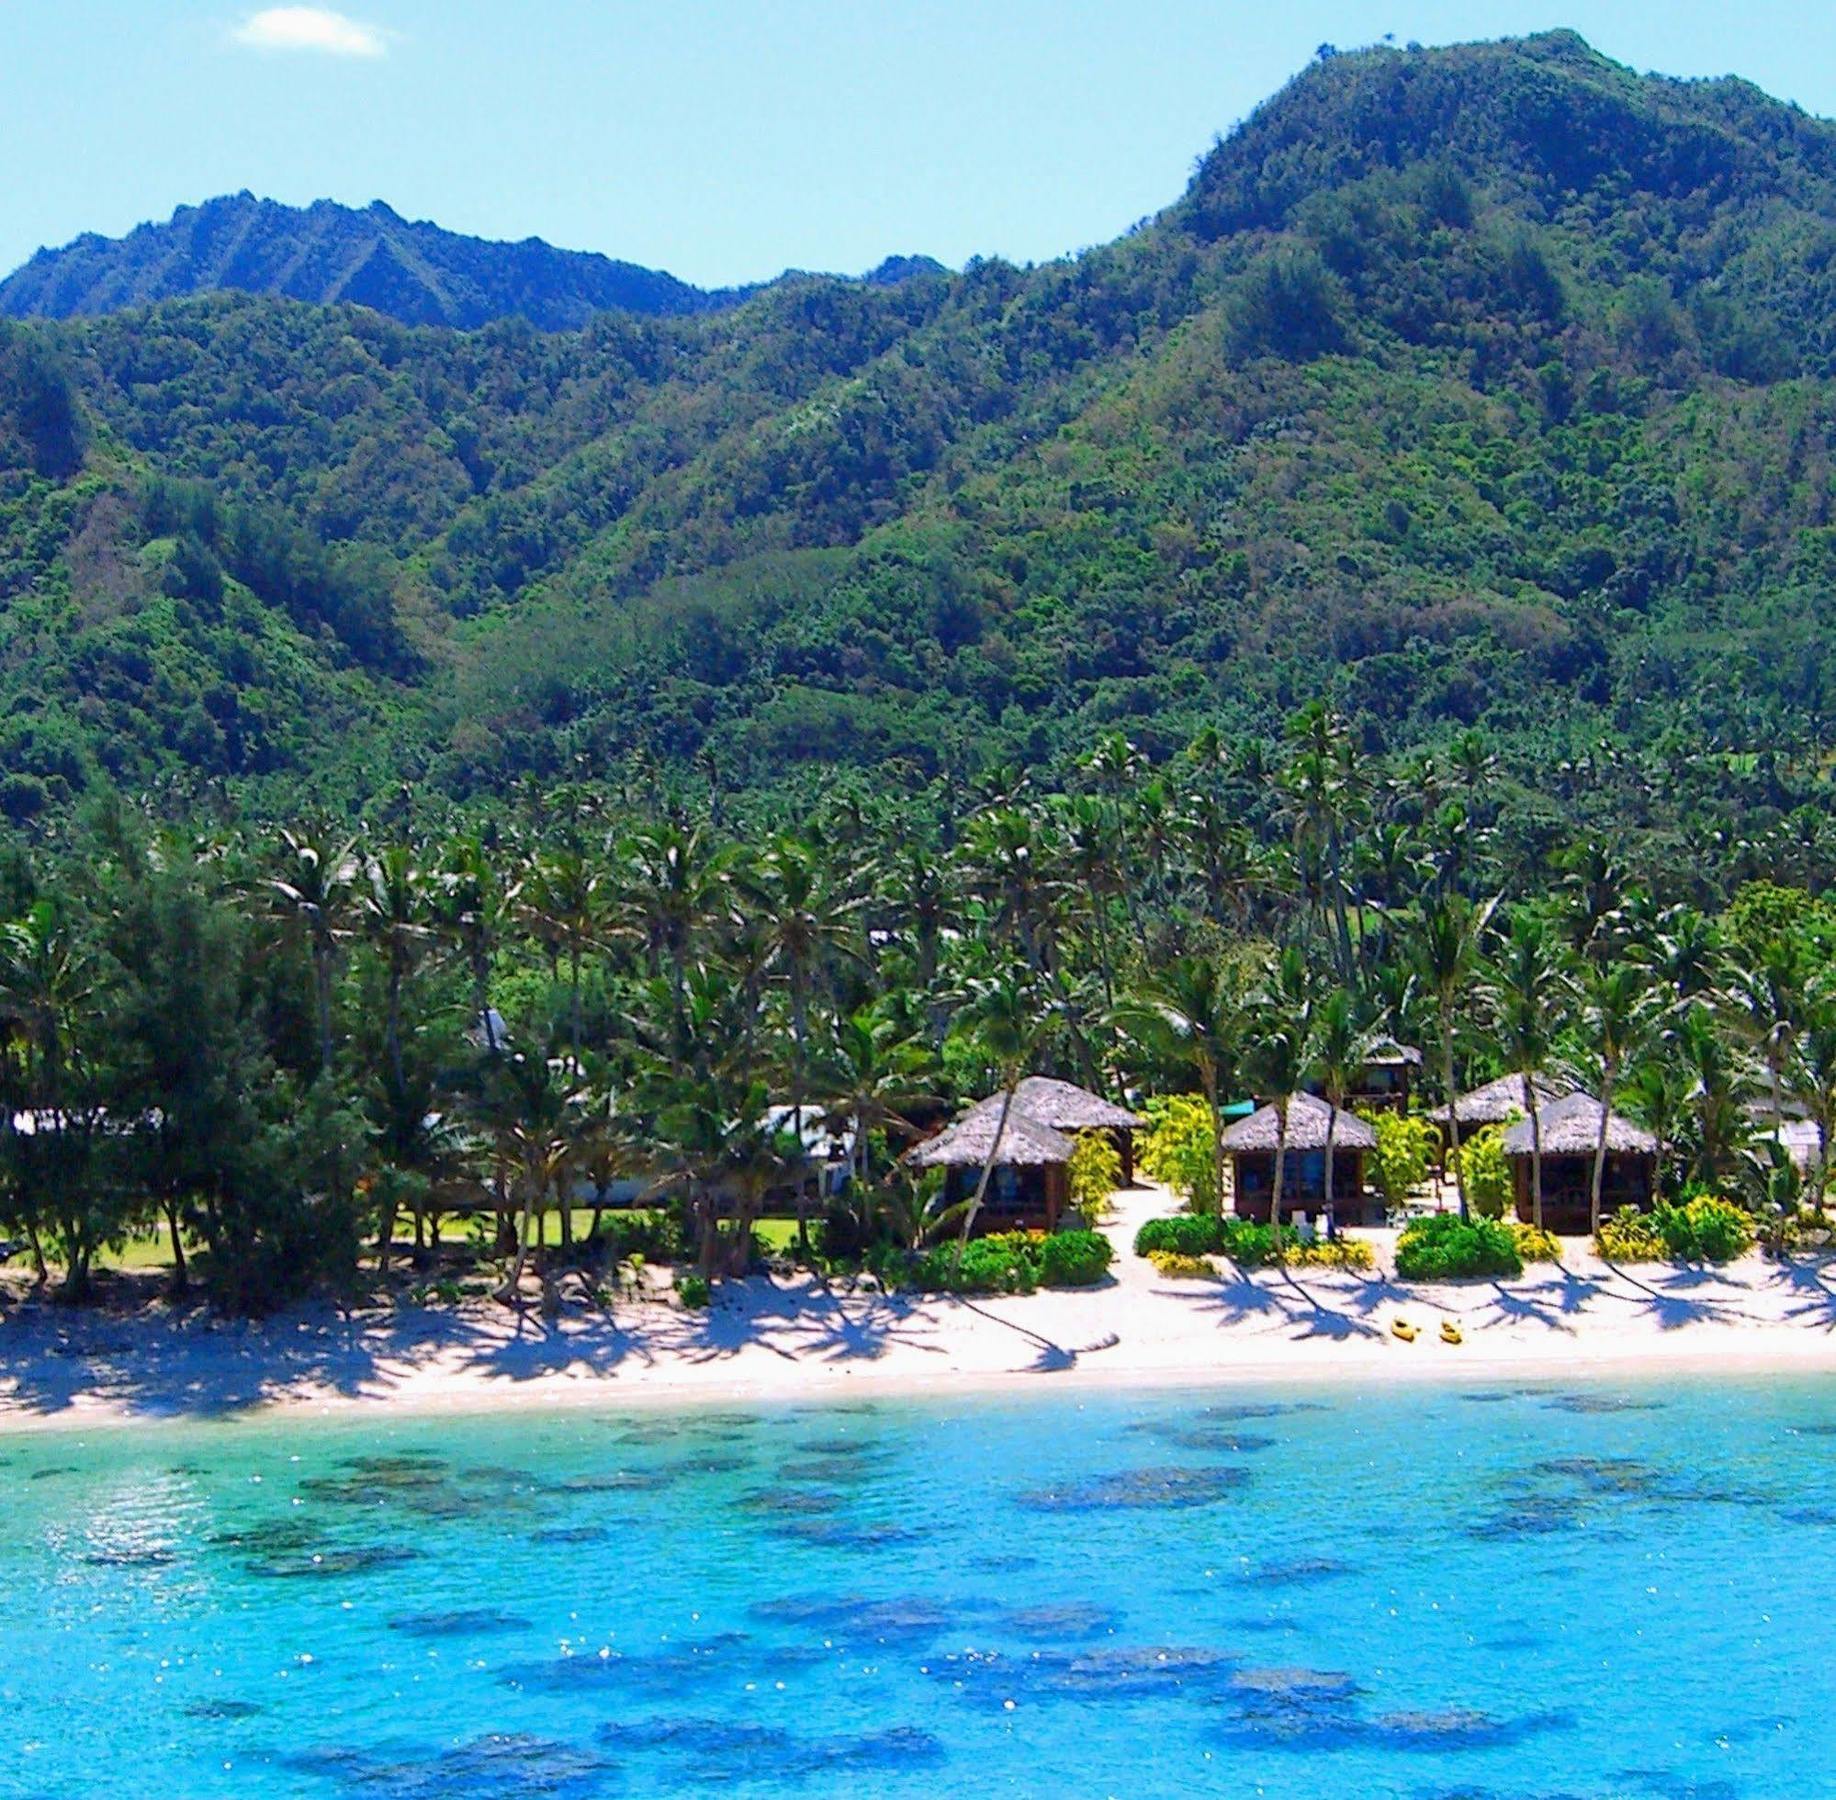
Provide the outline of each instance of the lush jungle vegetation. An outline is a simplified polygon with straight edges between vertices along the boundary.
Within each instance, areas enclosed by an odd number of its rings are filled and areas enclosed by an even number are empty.
[[[1369,760],[1344,721],[1318,705],[1295,715],[1279,745],[1203,738],[1159,770],[1114,736],[1084,758],[1068,793],[1031,787],[838,802],[795,832],[733,831],[705,805],[638,806],[587,782],[550,791],[514,821],[474,834],[426,815],[412,796],[359,836],[325,825],[217,836],[175,834],[117,806],[0,868],[0,1213],[42,1275],[81,1297],[102,1254],[134,1231],[164,1234],[180,1281],[199,1279],[221,1305],[258,1310],[316,1285],[373,1282],[397,1253],[430,1271],[459,1217],[509,1297],[533,1267],[550,1294],[624,1256],[694,1259],[701,1280],[746,1269],[767,1202],[817,1216],[804,1252],[935,1285],[1029,1285],[1100,1277],[1105,1242],[999,1243],[965,1265],[953,1247],[971,1218],[903,1164],[901,1152],[960,1103],[1053,1071],[1112,1094],[1195,1096],[1156,1113],[1203,1121],[1182,1180],[1199,1212],[1217,1211],[1219,1109],[1237,1095],[1346,1094],[1380,1033],[1424,1047],[1430,1097],[1506,1072],[1568,1075],[1657,1134],[1666,1196],[1723,1200],[1770,1229],[1822,1201],[1771,1142],[1766,1119],[1799,1112],[1827,1139],[1836,1113],[1836,910],[1805,887],[1742,879],[1737,859],[1678,874],[1626,861],[1589,836],[1529,861],[1497,833],[1502,779],[1482,740],[1469,736],[1457,768]],[[845,1199],[818,1202],[786,1106],[854,1133],[853,1179]],[[1279,1261],[1285,1243],[1192,1220],[1193,1242]],[[622,1181],[650,1192],[656,1214],[604,1211]],[[1452,1166],[1480,1209],[1483,1159],[1456,1154]],[[1704,1245],[1728,1214],[1682,1211]],[[1253,791],[1269,811],[1267,830],[1240,823]],[[1782,839],[1754,852],[1783,867]]]
[[[1836,131],[1739,83],[1638,78],[1561,32],[1515,43],[1326,56],[1201,159],[1186,196],[1121,241],[1039,269],[992,262],[880,284],[790,278],[725,311],[673,319],[607,312],[578,330],[416,328],[367,309],[215,294],[79,321],[9,327],[0,344],[0,810],[29,829],[95,792],[155,793],[165,814],[289,817],[301,802],[374,807],[404,781],[488,809],[526,779],[617,778],[633,757],[724,795],[772,795],[807,813],[839,769],[914,788],[1022,763],[1057,784],[1107,729],[1162,764],[1205,728],[1269,736],[1307,698],[1329,691],[1368,755],[1435,749],[1477,726],[1499,756],[1511,833],[1539,842],[1586,824],[1668,841],[1745,829],[1719,772],[1751,776],[1766,818],[1824,798],[1831,555],[1832,273]]]
[[[1741,84],[1639,78],[1564,33],[1497,45],[1326,55],[1201,159],[1185,196],[1118,242],[1045,267],[900,268],[885,282],[789,278],[715,313],[600,313],[578,329],[418,327],[368,308],[216,293],[91,318],[0,325],[1,1207],[31,1256],[79,1294],[103,1248],[151,1224],[225,1305],[263,1307],[408,1234],[430,1256],[446,1216],[476,1216],[509,1277],[538,1250],[536,1221],[607,1246],[558,1196],[662,1179],[688,1215],[668,1222],[710,1277],[751,1255],[747,1223],[787,1174],[771,1099],[864,1120],[867,1167],[823,1240],[834,1254],[907,1255],[953,1229],[897,1167],[906,1134],[1029,1065],[1143,1095],[1291,1094],[1379,1029],[1425,1046],[1432,1090],[1550,1058],[1658,1132],[1671,1191],[1786,1205],[1789,1181],[1754,1140],[1748,1103],[1767,1096],[1827,1118],[1832,596],[1836,130]]]

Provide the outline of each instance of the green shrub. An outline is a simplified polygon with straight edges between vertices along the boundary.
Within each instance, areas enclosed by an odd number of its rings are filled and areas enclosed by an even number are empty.
[[[1137,1231],[1134,1248],[1137,1255],[1150,1257],[1164,1253],[1195,1257],[1222,1251],[1226,1219],[1206,1213],[1181,1215],[1145,1221]]]
[[[1244,1270],[1257,1268],[1273,1260],[1276,1242],[1274,1227],[1231,1215],[1220,1220],[1218,1249]]]
[[[1491,1125],[1482,1128],[1461,1143],[1458,1160],[1470,1211],[1492,1219],[1502,1218],[1512,1198],[1513,1181],[1511,1168],[1502,1148],[1504,1126]]]
[[[1701,1196],[1680,1205],[1660,1204],[1647,1216],[1626,1209],[1604,1223],[1595,1240],[1600,1256],[1614,1262],[1728,1262],[1752,1249],[1756,1232],[1751,1216],[1734,1203],[1716,1196]]]
[[[1139,1163],[1147,1177],[1168,1187],[1188,1205],[1209,1209],[1216,1192],[1214,1122],[1209,1105],[1202,1096],[1178,1095],[1151,1098],[1144,1109],[1150,1123],[1140,1142]]]
[[[1121,1157],[1113,1138],[1105,1131],[1083,1131],[1077,1135],[1068,1168],[1069,1195],[1073,1206],[1087,1217],[1097,1218],[1107,1210],[1111,1196],[1121,1181]]]
[[[1463,1223],[1455,1213],[1442,1213],[1413,1220],[1403,1231],[1396,1246],[1397,1275],[1410,1280],[1444,1280],[1521,1274],[1523,1265],[1514,1232],[1501,1221],[1478,1217]]]
[[[694,1309],[705,1309],[711,1302],[711,1287],[707,1278],[695,1273],[682,1273],[676,1280],[675,1291],[684,1306]]]
[[[1390,1207],[1399,1207],[1425,1183],[1440,1149],[1440,1132],[1434,1122],[1422,1116],[1373,1111],[1362,1114],[1374,1129],[1378,1145],[1367,1161],[1372,1179]]]
[[[1713,1196],[1694,1198],[1681,1207],[1659,1205],[1652,1214],[1653,1225],[1673,1259],[1686,1261],[1727,1262],[1747,1253],[1754,1244],[1754,1226],[1750,1215],[1729,1200]]]
[[[1149,1259],[1160,1274],[1171,1279],[1215,1279],[1219,1272],[1215,1264],[1203,1256],[1185,1255],[1175,1251],[1163,1250],[1150,1253]]]
[[[1108,1239],[1095,1230],[1071,1230],[1048,1235],[1038,1249],[1038,1278],[1040,1285],[1055,1288],[1077,1288],[1094,1286],[1106,1279],[1113,1257],[1113,1249]]]
[[[1523,1262],[1560,1262],[1562,1253],[1561,1243],[1553,1233],[1526,1223],[1507,1221],[1507,1227],[1511,1233]]]
[[[937,1246],[917,1258],[910,1269],[909,1284],[924,1291],[979,1294],[1030,1293],[1038,1286],[1039,1249],[1045,1234],[1014,1232],[987,1235],[960,1246],[955,1243]]]
[[[601,1212],[594,1242],[604,1249],[608,1261],[615,1264],[637,1255],[649,1262],[670,1264],[683,1260],[688,1252],[680,1219],[670,1211],[618,1211]]]
[[[1190,1258],[1225,1255],[1244,1270],[1265,1266],[1274,1260],[1276,1241],[1272,1226],[1230,1215],[1218,1216],[1194,1214],[1147,1221],[1137,1230],[1135,1253],[1153,1259],[1165,1255]],[[1301,1242],[1291,1230],[1284,1230],[1282,1239],[1288,1259],[1301,1266],[1368,1270],[1376,1265],[1370,1246],[1361,1240],[1345,1239]]]
[[[1602,1258],[1611,1262],[1639,1263],[1665,1261],[1669,1254],[1665,1240],[1649,1217],[1628,1208],[1603,1221],[1595,1239],[1595,1248]]]

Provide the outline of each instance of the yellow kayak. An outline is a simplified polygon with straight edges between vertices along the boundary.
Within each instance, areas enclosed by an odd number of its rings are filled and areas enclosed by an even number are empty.
[[[1463,1341],[1463,1335],[1459,1328],[1450,1321],[1444,1321],[1441,1326],[1440,1334],[1443,1341],[1451,1345],[1460,1345]]]
[[[1406,1342],[1414,1342],[1418,1335],[1418,1331],[1415,1326],[1402,1319],[1398,1318],[1392,1324],[1391,1328],[1393,1335]]]

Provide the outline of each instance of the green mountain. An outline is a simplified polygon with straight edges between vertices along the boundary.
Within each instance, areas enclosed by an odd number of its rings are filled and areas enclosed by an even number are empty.
[[[1836,128],[1738,83],[1640,77],[1556,32],[1518,42],[1324,57],[1213,149],[1175,205],[1115,244],[1045,267],[922,268],[886,285],[792,276],[719,311],[602,314],[563,334],[508,318],[471,332],[405,324],[379,310],[220,295],[12,330],[0,344],[0,800],[19,818],[92,784],[241,786],[251,804],[361,798],[409,777],[463,796],[643,753],[753,788],[790,785],[839,764],[959,777],[1001,761],[1060,766],[1109,729],[1166,751],[1207,727],[1260,731],[1328,687],[1373,748],[1429,744],[1479,724],[1526,784],[1609,742],[1761,750],[1823,740],[1836,559],[1830,441],[1836,382]]]
[[[323,199],[302,210],[244,192],[181,208],[164,224],[145,224],[119,240],[88,234],[60,249],[43,249],[0,284],[0,315],[23,319],[86,317],[212,292],[242,292],[330,305],[361,305],[407,323],[472,329],[503,318],[520,318],[546,330],[575,330],[603,310],[673,317],[734,306],[755,288],[703,290],[663,273],[595,254],[559,250],[536,238],[504,244],[452,233],[430,223],[404,220],[380,200],[359,211]],[[928,257],[890,257],[861,279],[882,286],[942,268]]]
[[[500,317],[521,316],[546,329],[576,329],[596,312],[612,309],[673,316],[730,304],[737,295],[704,292],[667,274],[593,254],[562,251],[534,238],[513,244],[487,242],[400,217],[380,200],[359,211],[323,199],[302,210],[244,192],[179,209],[164,224],[144,224],[119,240],[88,234],[59,249],[43,249],[0,284],[0,313],[16,318],[92,316],[212,291],[240,291],[324,304],[359,304],[408,322],[470,329]]]

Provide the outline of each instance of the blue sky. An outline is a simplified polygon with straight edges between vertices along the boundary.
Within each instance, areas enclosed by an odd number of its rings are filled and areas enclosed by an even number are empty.
[[[0,0],[0,270],[88,229],[115,234],[180,204],[244,187],[288,201],[385,199],[404,213],[489,237],[537,236],[663,268],[705,285],[763,277],[789,266],[859,271],[891,252],[928,252],[956,265],[977,252],[1037,261],[1107,239],[1178,195],[1197,153],[1308,60],[1320,42],[1450,42],[1570,24],[1621,61],[1678,75],[1740,74],[1818,114],[1836,114],[1836,11],[1823,4],[1558,4],[1224,0],[774,0],[344,0],[336,10],[193,0]]]

